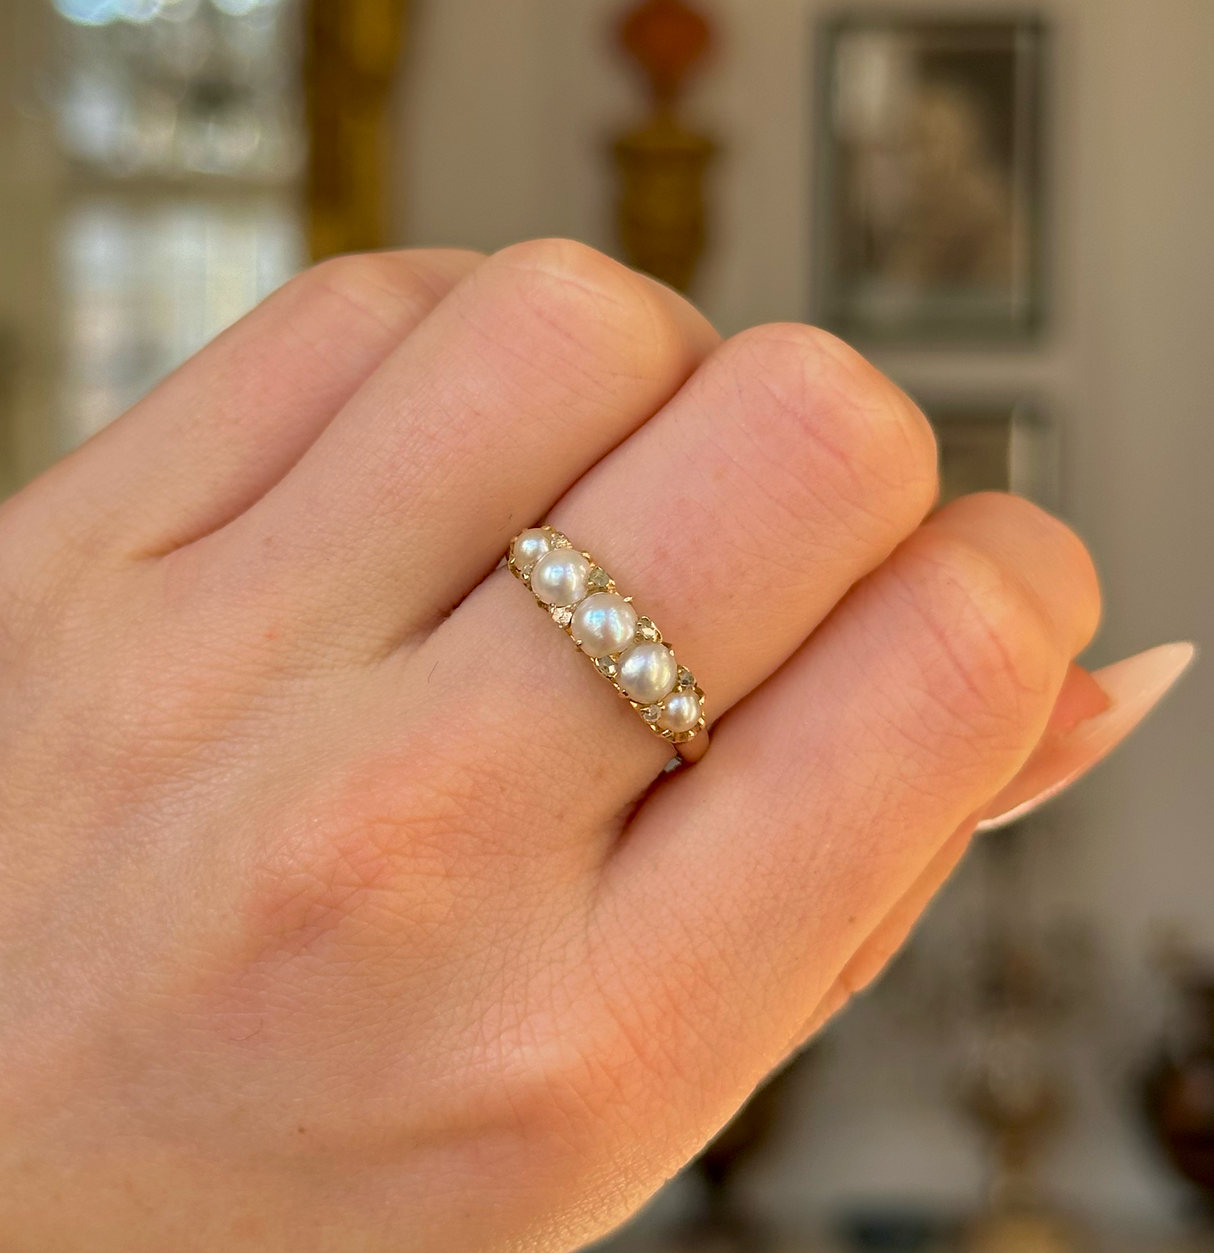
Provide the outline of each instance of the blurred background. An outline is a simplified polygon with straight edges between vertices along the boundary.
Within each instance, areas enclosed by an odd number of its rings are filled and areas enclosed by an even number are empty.
[[[919,400],[940,432],[945,493],[1010,486],[1062,513],[1092,545],[1106,582],[1108,620],[1087,661],[1098,665],[1167,639],[1211,639],[1210,539],[1214,534],[1214,6],[1207,0],[1046,0],[1028,9],[980,0],[871,5],[795,0],[5,0],[0,11],[0,493],[11,491],[121,412],[167,371],[312,258],[364,247],[453,244],[488,249],[552,233],[581,238],[690,291],[725,333],[772,319],[820,321],[857,344]],[[1214,766],[1207,718],[1214,678],[1202,664],[1133,744],[1041,817],[981,841],[885,980],[838,1021],[610,1246],[619,1250],[1022,1250],[1214,1248]]]

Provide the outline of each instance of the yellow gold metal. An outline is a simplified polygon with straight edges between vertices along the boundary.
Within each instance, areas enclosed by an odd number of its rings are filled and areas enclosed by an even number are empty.
[[[391,143],[388,134],[393,87],[397,80],[411,0],[305,0],[302,26],[304,39],[303,78],[308,136],[306,191],[310,250],[314,261],[340,253],[380,248],[389,242],[388,211]]]
[[[705,696],[690,670],[675,661],[678,676],[672,694],[694,690],[701,708],[701,716],[696,726],[686,731],[671,731],[657,725],[662,713],[661,703],[647,706],[631,699],[620,687],[617,677],[619,658],[627,648],[618,653],[588,661],[637,712],[644,724],[655,734],[674,745],[683,759],[689,762],[698,760],[708,748],[708,737],[704,712]],[[612,593],[631,603],[633,597],[620,594],[614,579],[598,564],[590,553],[579,550],[591,565],[587,594]],[[633,640],[627,647],[637,643],[663,643],[674,658],[674,650],[651,619],[639,615]],[[535,596],[535,603],[580,647],[580,642],[572,635],[572,622],[576,606],[549,606]],[[515,541],[511,540],[505,561],[512,574],[530,589],[530,567],[521,568],[514,559]],[[574,547],[569,539],[554,528],[544,526],[536,529],[544,533],[553,549]]]

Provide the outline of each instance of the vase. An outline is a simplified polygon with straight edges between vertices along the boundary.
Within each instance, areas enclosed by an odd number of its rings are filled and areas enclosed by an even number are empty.
[[[1186,1027],[1179,1040],[1169,1048],[1148,1075],[1144,1088],[1148,1118],[1158,1139],[1175,1169],[1197,1189],[1210,1218],[1214,1220],[1214,975],[1208,974],[1188,979],[1183,989],[1188,1012]]]

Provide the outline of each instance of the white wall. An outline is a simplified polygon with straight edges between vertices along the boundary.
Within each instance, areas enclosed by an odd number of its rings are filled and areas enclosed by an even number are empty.
[[[1064,463],[1063,511],[1089,541],[1104,573],[1108,620],[1091,656],[1097,663],[1173,638],[1214,639],[1209,550],[1214,533],[1214,171],[1214,6],[1207,0],[1060,0],[1039,6],[1055,23],[1053,206],[1055,315],[1048,340],[1031,351],[881,355],[880,363],[913,391],[1034,392],[1060,426]],[[610,128],[635,117],[640,97],[603,35],[619,4],[605,0],[433,0],[414,29],[411,81],[403,99],[402,236],[412,243],[458,243],[490,248],[527,236],[560,232],[611,247],[611,192],[603,146]],[[1214,766],[1209,725],[1214,670],[1207,664],[1117,759],[1058,806],[1035,858],[1039,897],[1055,910],[1097,920],[1109,964],[1111,990],[1099,1054],[1084,1059],[1078,1117],[1050,1163],[1052,1190],[1103,1220],[1158,1224],[1175,1213],[1176,1194],[1136,1131],[1126,1062],[1149,1044],[1155,1000],[1144,958],[1154,924],[1178,919],[1214,951]],[[727,145],[717,176],[716,243],[698,294],[709,313],[726,332],[760,321],[804,318],[809,307],[809,35],[818,0],[720,0],[703,6],[718,17],[725,47],[697,94],[693,110]],[[810,1113],[762,1187],[784,1212],[819,1212],[839,1199],[921,1193],[964,1203],[976,1197],[979,1180],[967,1131],[941,1105],[931,1068],[901,1060],[881,1034],[879,1010],[868,1005],[848,1019],[809,1091]]]

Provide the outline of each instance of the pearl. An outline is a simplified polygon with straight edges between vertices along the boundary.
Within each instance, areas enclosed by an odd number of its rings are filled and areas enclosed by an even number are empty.
[[[663,729],[675,732],[691,731],[699,722],[702,712],[701,704],[699,698],[693,689],[686,689],[674,693],[666,699],[658,724]]]
[[[512,555],[515,565],[524,571],[531,567],[552,548],[551,539],[542,529],[535,528],[524,531],[513,542]]]
[[[678,668],[672,653],[665,645],[656,643],[639,643],[628,649],[620,658],[617,680],[621,689],[635,702],[648,705],[658,702],[672,690],[676,681]]]
[[[599,593],[588,596],[575,611],[570,632],[586,654],[595,659],[618,653],[631,643],[636,629],[637,615],[631,604],[621,596],[611,593]]]
[[[570,548],[557,548],[549,551],[537,561],[531,572],[530,579],[531,589],[540,601],[551,606],[573,606],[586,596],[590,564],[582,554]]]

